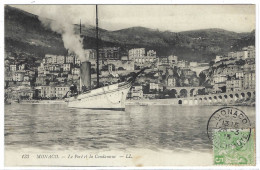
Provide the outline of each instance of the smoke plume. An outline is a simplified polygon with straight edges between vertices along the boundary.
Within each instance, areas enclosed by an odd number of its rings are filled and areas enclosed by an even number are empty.
[[[79,34],[75,34],[74,27],[74,26],[70,19],[70,15],[69,17],[68,14],[63,14],[65,13],[57,8],[56,9],[56,10],[51,12],[54,13],[53,14],[52,17],[53,18],[55,19],[51,20],[44,17],[50,15],[51,11],[45,10],[47,11],[42,11],[40,16],[39,19],[43,25],[44,27],[49,28],[53,31],[57,33],[61,34],[64,45],[65,48],[70,52],[71,52],[75,53],[80,61],[83,62],[90,59],[84,57],[85,56],[83,46],[83,40],[80,36]],[[45,15],[45,13],[49,13],[47,14]]]

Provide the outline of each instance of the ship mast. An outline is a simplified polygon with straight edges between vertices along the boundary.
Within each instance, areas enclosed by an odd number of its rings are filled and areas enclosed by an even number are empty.
[[[98,5],[96,5],[96,46],[97,60],[97,89],[99,86],[99,43],[98,40],[99,42],[98,31]]]

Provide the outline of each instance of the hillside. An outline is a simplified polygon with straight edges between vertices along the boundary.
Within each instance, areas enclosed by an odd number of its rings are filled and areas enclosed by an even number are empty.
[[[190,61],[197,61],[208,62],[218,54],[225,54],[229,51],[239,49],[244,46],[250,45],[254,45],[255,39],[254,31],[250,33],[239,33],[218,29],[210,29],[189,31],[174,33],[176,32],[154,30],[152,29],[141,27],[134,27],[115,31],[109,31],[104,29],[100,29],[101,45],[102,47],[117,46],[121,47],[122,55],[127,55],[127,51],[132,48],[139,47],[145,47],[147,50],[152,49],[156,50],[159,56],[164,56],[172,54],[178,55],[180,59],[184,59]],[[17,53],[17,54],[21,53],[27,56],[33,56],[37,58],[42,58],[46,53],[59,54],[66,54],[67,50],[65,49],[60,35],[50,30],[43,27],[37,16],[21,10],[9,6],[5,6],[5,48],[6,52]],[[82,27],[82,35],[84,38],[84,48],[95,48],[95,27],[89,25]],[[76,33],[79,33],[79,25],[74,25]]]

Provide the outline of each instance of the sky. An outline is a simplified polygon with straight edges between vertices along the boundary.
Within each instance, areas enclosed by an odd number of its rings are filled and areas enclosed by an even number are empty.
[[[169,31],[176,32],[201,29],[218,28],[236,32],[249,32],[255,29],[255,5],[98,5],[99,23],[99,27],[109,30],[118,30],[131,27],[140,26],[154,29],[158,29],[162,31]],[[12,6],[46,18],[57,20],[62,15],[66,16],[66,22],[74,24],[79,24],[79,20],[81,19],[82,24],[86,24],[95,25],[95,5],[10,5]]]

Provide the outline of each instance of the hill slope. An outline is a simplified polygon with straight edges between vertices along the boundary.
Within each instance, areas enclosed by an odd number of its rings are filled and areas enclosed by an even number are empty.
[[[179,59],[184,59],[190,61],[197,61],[208,62],[218,54],[225,54],[229,51],[235,50],[248,45],[254,45],[255,39],[254,31],[250,33],[237,33],[220,29],[210,29],[189,31],[174,33],[176,32],[154,30],[152,29],[141,27],[134,27],[115,31],[110,31],[100,28],[101,46],[106,47],[117,46],[121,47],[122,55],[127,55],[127,51],[132,48],[143,47],[147,49],[147,50],[152,49],[156,50],[159,56],[164,56],[172,54],[179,56]],[[21,10],[9,6],[5,6],[5,48],[6,52],[17,53],[22,53],[28,56],[32,55],[38,58],[42,58],[46,53],[59,54],[66,54],[67,50],[65,49],[60,35],[44,27],[39,20],[37,16]],[[91,26],[82,26],[82,35],[84,38],[84,48],[95,48],[95,27]],[[76,33],[79,33],[79,25],[74,25]]]

